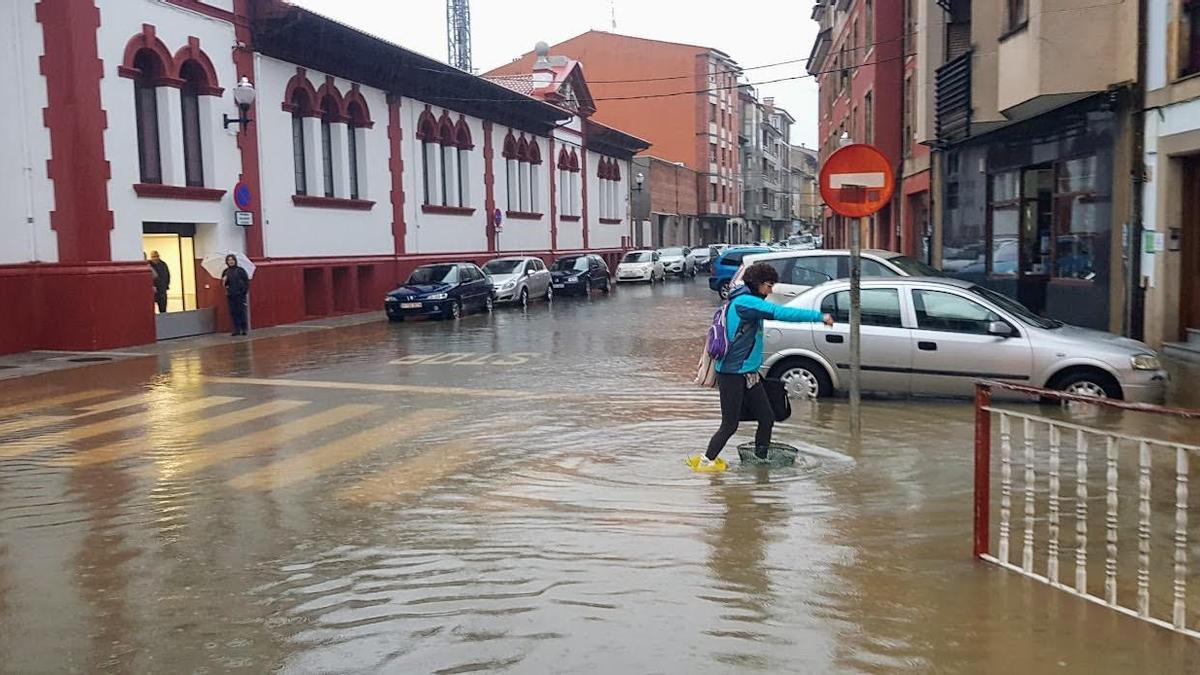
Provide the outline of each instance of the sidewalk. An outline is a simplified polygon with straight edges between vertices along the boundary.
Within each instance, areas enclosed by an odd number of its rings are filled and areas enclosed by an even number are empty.
[[[150,344],[105,351],[72,351],[40,350],[0,356],[0,381],[118,361],[168,354],[229,344],[245,342],[312,331],[333,329],[386,320],[382,311],[373,311],[325,318],[253,330],[247,337],[233,337],[225,333],[216,333],[161,341]]]

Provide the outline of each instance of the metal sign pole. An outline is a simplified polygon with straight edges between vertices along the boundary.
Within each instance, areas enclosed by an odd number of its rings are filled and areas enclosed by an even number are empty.
[[[850,391],[850,427],[852,436],[858,436],[861,432],[861,222],[861,218],[848,219],[851,226],[850,239]]]

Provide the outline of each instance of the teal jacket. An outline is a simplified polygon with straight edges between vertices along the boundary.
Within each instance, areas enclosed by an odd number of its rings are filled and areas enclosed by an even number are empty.
[[[775,304],[753,294],[743,285],[730,295],[729,306],[726,316],[726,328],[729,345],[725,356],[717,361],[716,367],[717,373],[734,374],[756,373],[762,365],[763,355],[763,320],[770,319],[789,322],[821,322],[824,314],[815,310],[791,308]]]

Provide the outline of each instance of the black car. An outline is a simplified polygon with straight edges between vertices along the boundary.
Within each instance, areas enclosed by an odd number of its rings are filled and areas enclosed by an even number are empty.
[[[556,260],[550,269],[552,276],[552,287],[556,294],[577,294],[590,295],[593,288],[600,288],[606,295],[610,290],[609,268],[600,256],[589,254],[563,256]]]
[[[390,292],[385,299],[385,310],[390,321],[401,321],[407,318],[427,317],[450,318],[457,319],[475,308],[491,312],[494,300],[491,281],[476,264],[460,262],[424,265],[413,271],[406,284]]]

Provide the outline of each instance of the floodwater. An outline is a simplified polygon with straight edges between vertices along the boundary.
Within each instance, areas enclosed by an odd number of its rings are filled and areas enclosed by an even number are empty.
[[[848,437],[845,402],[797,403],[793,419],[777,427],[776,439],[802,448],[801,465],[762,472],[739,468],[731,445],[731,471],[717,476],[691,474],[682,459],[700,450],[717,424],[715,395],[690,385],[701,333],[716,299],[701,281],[619,288],[611,297],[564,299],[450,323],[370,324],[187,349],[0,384],[0,672],[464,673],[469,672],[723,673],[732,672],[1198,672],[1200,641],[1134,620],[971,557],[973,411],[968,401],[866,401],[863,439]],[[1091,422],[1132,434],[1161,434],[1176,442],[1200,439],[1195,425],[1108,414]],[[1156,482],[1155,568],[1169,563],[1170,528],[1156,513],[1173,505],[1167,480]],[[1200,546],[1192,545],[1192,613],[1200,623]],[[1170,577],[1154,577],[1154,603],[1160,604]],[[1094,484],[1092,516],[1104,508],[1102,483]],[[1199,518],[1193,513],[1191,542],[1200,542]],[[1122,463],[1125,484],[1136,474]]]

